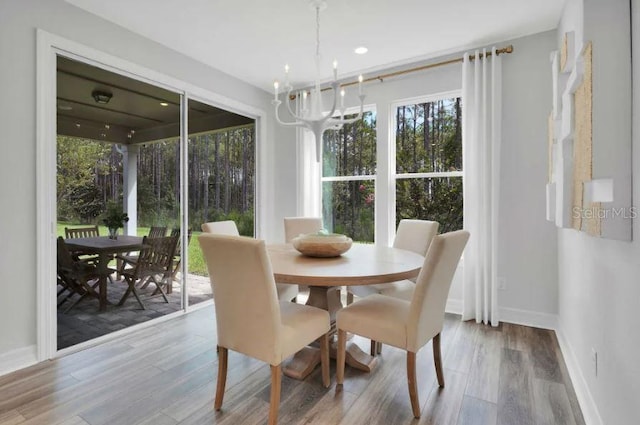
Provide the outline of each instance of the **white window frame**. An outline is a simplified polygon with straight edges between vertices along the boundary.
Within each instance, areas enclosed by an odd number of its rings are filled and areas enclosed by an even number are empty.
[[[323,151],[324,143],[322,143],[320,166],[320,184],[319,197],[320,215],[324,209],[323,200],[323,187],[325,182],[352,181],[374,181],[374,194],[377,189],[376,181],[378,174],[378,153],[379,147],[378,138],[376,134],[376,164],[375,163],[376,174],[362,175],[336,176],[327,177],[323,176]],[[375,112],[376,116],[376,133],[377,133],[378,114],[376,109],[376,105],[372,104],[363,106],[363,114],[367,112]],[[376,229],[375,222],[377,218],[376,209],[377,211],[377,195],[376,193],[374,203],[374,242],[376,237]],[[344,115],[349,115],[356,114],[360,111],[359,107],[346,108]],[[339,113],[334,116],[338,117]]]
[[[389,112],[390,136],[388,149],[391,174],[390,179],[392,187],[389,194],[389,203],[390,209],[389,214],[390,220],[390,228],[392,228],[395,237],[396,207],[396,184],[397,180],[406,179],[413,179],[457,177],[464,178],[464,170],[460,171],[440,172],[414,173],[396,173],[396,130],[397,126],[396,113],[399,107],[437,101],[439,100],[459,97],[462,98],[462,90],[454,90],[429,95],[403,99],[391,103]]]

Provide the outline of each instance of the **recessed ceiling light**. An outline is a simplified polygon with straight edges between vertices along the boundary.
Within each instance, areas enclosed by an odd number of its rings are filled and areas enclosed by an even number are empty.
[[[363,46],[358,46],[360,47],[355,48],[354,52],[357,54],[362,55],[367,53],[368,52],[368,48]]]
[[[68,111],[73,109],[73,107],[69,105],[61,104],[62,105],[58,105],[58,109],[65,111]]]
[[[164,107],[168,106],[169,104],[166,102],[160,102],[160,105]]]

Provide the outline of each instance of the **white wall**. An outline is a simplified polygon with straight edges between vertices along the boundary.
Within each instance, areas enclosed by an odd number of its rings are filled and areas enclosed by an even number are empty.
[[[545,315],[557,314],[557,247],[555,225],[545,220],[545,187],[548,177],[546,134],[546,121],[552,105],[549,53],[555,48],[556,32],[551,31],[513,40],[514,53],[503,58],[503,110],[501,182],[499,275],[505,278],[507,290],[499,292],[500,318],[505,321],[535,320],[538,325],[549,325]]]
[[[292,203],[281,181],[289,178],[285,168],[293,165],[295,149],[290,154],[286,145],[271,145],[276,135],[271,119],[270,96],[265,92],[141,37],[59,0],[0,0],[0,129],[0,143],[6,155],[0,168],[0,196],[2,203],[0,210],[0,232],[3,242],[0,249],[0,324],[0,363],[7,359],[12,360],[12,353],[19,355],[36,343],[36,272],[35,268],[36,220],[36,104],[36,28],[58,35],[238,101],[250,106],[268,111],[267,160],[268,170],[279,170],[266,175],[268,219],[263,226],[263,237],[272,238],[273,224],[269,221],[275,216],[279,216],[280,200],[284,206]]]
[[[573,230],[559,230],[559,334],[566,344],[565,358],[574,363],[575,371],[572,377],[578,393],[582,390],[585,418],[595,424],[619,425],[640,423],[640,332],[637,327],[637,319],[640,308],[640,241],[624,242],[594,238]],[[568,0],[558,35],[575,28],[577,34],[593,41],[594,57],[600,49],[607,49],[620,55],[611,65],[623,66],[629,59],[629,2],[625,0],[598,2],[591,0]],[[615,113],[606,115],[598,114],[594,106],[594,125],[627,130],[632,128],[624,101],[631,88],[628,79],[614,67],[594,70],[594,77],[612,91],[620,90],[620,82],[626,85],[615,99],[594,96],[594,103]],[[640,1],[632,0],[633,66],[633,125],[632,130],[633,198],[640,199],[640,173],[638,169],[640,158],[640,91],[637,89],[640,79]],[[614,45],[605,45],[597,35],[602,32],[619,35],[623,39]],[[629,142],[619,138],[596,139],[594,133],[594,142],[606,145]],[[598,353],[598,372],[596,376],[591,354],[592,347]],[[633,234],[640,235],[640,221],[633,220]]]

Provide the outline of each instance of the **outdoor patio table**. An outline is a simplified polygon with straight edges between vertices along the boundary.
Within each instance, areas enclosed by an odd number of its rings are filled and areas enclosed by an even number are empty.
[[[110,273],[108,268],[108,264],[114,254],[141,250],[144,245],[142,244],[143,238],[136,236],[129,236],[121,235],[115,239],[111,239],[106,236],[83,238],[73,238],[64,240],[71,251],[80,251],[84,254],[98,254],[98,261],[96,265],[99,276],[99,311],[105,311],[107,306],[107,278]]]
[[[330,335],[336,332],[335,315],[342,306],[338,290],[340,286],[367,285],[397,281],[417,276],[425,258],[413,252],[391,247],[356,243],[345,253],[338,257],[328,258],[315,258],[302,255],[289,244],[268,245],[268,249],[275,281],[282,283],[310,285],[310,294],[306,304],[327,310],[330,314],[331,326]],[[311,347],[307,347],[295,355],[291,361],[284,365],[283,372],[288,376],[302,380],[313,370],[320,360],[319,350]],[[367,372],[371,371],[376,358],[362,351],[356,344],[352,343],[347,347],[346,362],[351,366]]]

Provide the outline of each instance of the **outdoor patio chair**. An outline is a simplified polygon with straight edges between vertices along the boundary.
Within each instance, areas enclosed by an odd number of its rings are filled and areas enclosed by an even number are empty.
[[[99,283],[99,276],[95,265],[74,259],[72,254],[62,237],[57,237],[57,284],[63,288],[58,292],[58,296],[68,292],[64,298],[58,302],[58,308],[76,294],[79,297],[65,309],[64,313],[68,312],[81,301],[88,296],[99,297],[95,290]]]
[[[127,266],[132,267],[136,262],[138,258],[138,254],[127,253],[125,254],[120,254],[116,256],[117,264],[118,276],[121,276],[123,271]],[[149,238],[155,238],[162,237],[166,236],[167,228],[166,226],[151,226],[148,235]]]
[[[167,231],[167,227],[165,225],[164,227],[160,226],[151,226],[149,232],[148,237],[151,238],[162,237],[166,236]]]
[[[75,228],[69,228],[65,227],[65,238],[69,239],[70,238],[81,238],[96,237],[100,236],[99,233],[99,229],[97,225],[92,226],[88,226]]]
[[[167,304],[169,302],[163,287],[172,284],[172,264],[175,252],[175,248],[179,238],[178,236],[169,236],[157,238],[152,238],[144,236],[143,241],[144,248],[140,251],[140,255],[132,268],[125,269],[122,274],[128,286],[128,288],[118,304],[122,306],[132,292],[142,309],[146,309],[139,295],[135,285],[139,281],[144,281],[153,282],[156,286],[154,293],[158,292]]]
[[[92,226],[86,226],[82,227],[72,228],[65,227],[65,239],[82,238],[99,237],[99,227],[96,225]],[[75,260],[76,260],[95,265],[99,259],[99,255],[86,255],[79,251],[73,251],[72,254]],[[114,283],[112,278],[109,274],[108,279],[110,283]]]
[[[80,238],[99,237],[99,229],[97,225],[92,226],[88,226],[75,228],[71,228],[65,227],[65,239]],[[75,251],[71,253],[76,259],[81,260],[86,262],[95,263],[99,257],[96,255],[83,255],[83,252]]]
[[[172,281],[178,281],[177,274],[180,270],[181,260],[181,249],[180,228],[175,228],[171,230],[170,235],[178,237],[178,243],[176,244],[176,248],[172,266]],[[190,241],[192,234],[192,229],[189,229],[187,235],[187,246],[189,246]],[[171,285],[168,289],[168,293],[172,292],[171,291],[172,287]]]

